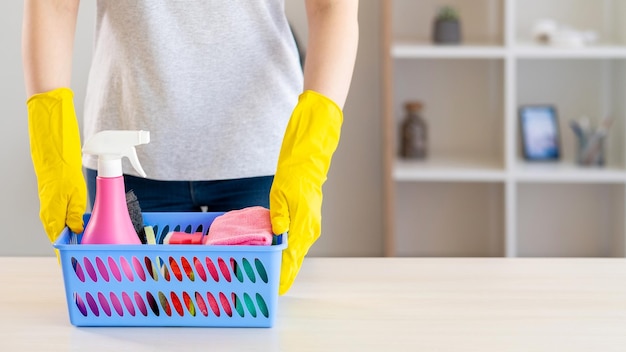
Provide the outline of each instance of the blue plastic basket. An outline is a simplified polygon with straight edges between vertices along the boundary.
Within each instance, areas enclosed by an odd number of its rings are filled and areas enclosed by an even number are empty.
[[[80,245],[81,235],[76,235],[66,228],[54,244],[60,253],[68,309],[71,323],[76,326],[195,326],[218,327],[273,327],[277,307],[282,251],[286,246],[287,238],[285,234],[276,237],[276,244],[267,246],[147,245]],[[143,213],[144,223],[154,227],[157,243],[161,243],[163,238],[169,231],[202,232],[206,234],[212,221],[222,213],[149,213]]]

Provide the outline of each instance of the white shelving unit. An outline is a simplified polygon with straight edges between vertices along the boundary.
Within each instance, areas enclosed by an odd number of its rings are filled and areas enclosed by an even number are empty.
[[[579,256],[621,257],[625,256],[626,218],[626,24],[619,15],[626,13],[626,0],[383,0],[383,23],[385,182],[386,255],[393,256]],[[557,106],[560,122],[562,157],[557,163],[530,163],[523,160],[519,146],[517,112],[520,104],[549,103]],[[600,168],[581,167],[574,162],[576,143],[568,121],[584,115],[596,120],[609,115],[615,120],[607,141],[607,166]],[[398,132],[404,115],[403,104],[411,99],[424,102],[423,115],[429,126],[429,157],[423,161],[407,161],[398,157]],[[541,18],[552,18],[563,24],[598,33],[599,43],[583,48],[559,48],[533,44],[530,36],[532,23]],[[430,42],[432,19],[440,5],[452,5],[460,11],[463,31],[463,44],[454,46],[435,45]]]

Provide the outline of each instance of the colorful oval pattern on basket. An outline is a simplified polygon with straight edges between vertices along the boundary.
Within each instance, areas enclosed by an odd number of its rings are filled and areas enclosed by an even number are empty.
[[[106,266],[100,257],[97,257],[95,258],[96,262],[96,267],[97,267],[100,274],[106,282],[109,282],[109,274],[107,270]]]
[[[92,264],[88,257],[85,257],[83,261],[85,269],[85,270],[93,282],[97,282],[97,275],[93,265]]]
[[[118,282],[121,282],[121,273],[115,261],[112,257],[109,257],[108,260],[109,268],[112,274]]]
[[[209,272],[211,276],[215,282],[219,282],[219,276],[216,268],[212,260],[208,257],[206,257],[206,265]]]
[[[264,283],[268,283],[268,278],[266,270],[261,261],[257,258],[255,258],[255,267],[257,268],[257,272],[258,272],[261,278]]]
[[[131,267],[125,257],[120,257],[120,264],[122,268],[122,270],[125,274],[126,278],[130,281],[134,281],[134,276],[133,276]]]
[[[252,254],[247,249],[230,251],[220,248],[212,249],[205,246],[183,246],[167,251],[157,246],[141,246],[141,249],[130,248],[121,250],[85,251],[70,254],[69,260],[62,256],[64,279],[73,281],[66,288],[69,293],[67,300],[72,322],[80,326],[269,326],[264,318],[270,318],[273,309],[271,305],[274,301],[271,297],[275,292],[268,293],[269,281],[279,278],[275,268],[267,266],[277,261],[268,259],[264,249]],[[151,225],[161,239],[173,228],[191,233],[207,233],[209,227],[193,222],[173,225],[161,224]],[[71,265],[68,271],[65,265]],[[77,289],[70,285],[78,285]],[[163,230],[157,231],[160,226]]]
[[[158,281],[158,271],[156,267],[152,262],[149,257],[145,257],[144,259],[144,263],[147,271],[154,281]]]
[[[93,313],[96,317],[100,315],[99,311],[98,306],[95,301],[95,300],[92,295],[88,292],[85,293],[87,294],[85,294],[88,305]]]
[[[221,257],[218,257],[218,264],[223,276],[227,282],[231,282],[231,278],[230,271],[228,267],[224,261]]]
[[[195,281],[195,278],[192,267],[191,266],[187,259],[185,257],[181,257],[180,259],[181,261],[181,265],[186,275],[191,281]]]
[[[102,292],[98,292],[98,300],[102,308],[106,315],[110,317],[111,315],[111,309],[106,299],[106,298]]]
[[[73,294],[74,301],[79,311],[83,316],[87,316],[87,309],[84,302],[80,296],[76,293]]]
[[[206,272],[205,272],[201,262],[197,257],[195,257],[193,258],[194,266],[198,275],[201,279],[203,281],[207,281],[207,277]]]
[[[171,309],[168,301],[164,293],[160,291],[159,291],[158,295],[161,305],[165,312],[167,316],[171,316]]]
[[[158,305],[154,297],[150,291],[146,292],[146,298],[151,309],[153,313],[157,316],[159,316],[160,312],[158,306]]]
[[[146,276],[142,266],[141,263],[137,257],[133,256],[132,259],[133,266],[137,275],[141,280],[142,281],[146,281]]]
[[[85,282],[85,275],[81,267],[76,258],[72,257],[71,260],[72,266],[77,277],[81,282]]]
[[[252,267],[249,262],[246,258],[242,258],[242,263],[245,271],[248,277],[252,283],[255,283],[256,281],[256,276]]]
[[[208,309],[200,293],[196,291],[195,294],[196,302],[200,311],[205,317],[208,316]]]
[[[120,317],[123,316],[124,316],[124,311],[121,303],[117,296],[112,292],[110,294],[111,305],[112,304],[115,310]]]
[[[207,292],[207,299],[212,310],[214,314],[218,317],[219,317],[221,313],[220,312],[219,306],[215,298],[211,292]]]
[[[134,294],[135,302],[137,305],[137,307],[142,314],[143,316],[147,316],[148,312],[145,304],[139,292],[135,291]]]
[[[127,311],[132,315],[130,316],[135,316],[136,313],[135,310],[134,306],[130,297],[126,292],[122,292],[122,297],[125,307],[126,305]]]

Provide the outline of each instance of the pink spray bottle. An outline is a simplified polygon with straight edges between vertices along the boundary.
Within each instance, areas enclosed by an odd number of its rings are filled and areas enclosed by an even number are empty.
[[[83,148],[83,154],[98,155],[98,175],[96,181],[96,195],[92,214],[83,233],[81,244],[142,244],[134,228],[128,212],[124,182],[122,171],[122,158],[127,157],[136,171],[146,178],[145,173],[140,164],[136,153],[135,146],[149,143],[150,136],[148,131],[116,131],[111,130],[100,132],[91,137],[85,144]]]

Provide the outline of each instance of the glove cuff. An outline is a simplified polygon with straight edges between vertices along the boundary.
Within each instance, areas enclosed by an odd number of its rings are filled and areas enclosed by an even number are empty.
[[[43,100],[50,100],[50,103],[53,103],[55,101],[60,101],[66,99],[73,99],[73,91],[69,88],[65,87],[61,87],[53,90],[41,93],[33,94],[27,101],[27,105],[30,105],[32,101]]]
[[[338,145],[343,117],[343,113],[337,104],[327,97],[315,91],[307,90],[300,95],[298,103],[293,112],[286,130],[280,155],[278,168],[287,172],[295,165],[305,161],[307,173],[317,184],[325,181],[332,157]]]
[[[36,94],[27,100],[29,134],[32,159],[37,173],[49,168],[55,168],[58,162],[62,162],[73,167],[82,168],[80,134],[73,101],[73,91],[68,88],[59,88],[48,92]]]

